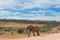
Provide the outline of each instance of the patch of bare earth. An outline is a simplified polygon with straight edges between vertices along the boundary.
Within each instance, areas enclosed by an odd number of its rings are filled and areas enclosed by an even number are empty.
[[[0,40],[60,40],[60,33],[55,33],[57,34],[54,34],[42,35],[34,37],[33,36],[29,37],[26,36],[26,34],[24,38],[23,35],[21,36],[16,37],[15,35],[16,38],[13,38],[13,35],[12,38],[7,38],[9,37],[5,38],[2,38],[0,35]]]

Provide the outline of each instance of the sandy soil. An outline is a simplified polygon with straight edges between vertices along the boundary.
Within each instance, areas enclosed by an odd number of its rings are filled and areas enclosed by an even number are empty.
[[[0,38],[0,40],[60,40],[60,33],[57,33],[55,34],[43,35],[35,37],[27,37],[22,39],[20,38],[14,39],[4,38]]]

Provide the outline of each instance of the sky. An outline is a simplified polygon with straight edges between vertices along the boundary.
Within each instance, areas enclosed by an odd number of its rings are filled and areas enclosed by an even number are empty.
[[[56,21],[60,21],[60,0],[0,0],[0,19],[19,19],[32,20],[43,20]]]

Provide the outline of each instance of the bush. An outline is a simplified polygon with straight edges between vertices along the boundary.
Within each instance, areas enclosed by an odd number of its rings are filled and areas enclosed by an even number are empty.
[[[16,32],[14,31],[10,31],[11,35],[16,35]]]
[[[8,32],[6,31],[10,32],[12,30],[9,28],[5,28],[4,31],[5,31]]]
[[[16,31],[20,34],[24,33],[25,29],[21,28],[20,28]]]
[[[52,27],[52,25],[48,25],[41,27],[40,32],[48,32]]]

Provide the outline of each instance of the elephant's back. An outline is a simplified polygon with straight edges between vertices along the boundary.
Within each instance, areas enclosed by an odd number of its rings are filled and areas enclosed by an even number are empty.
[[[40,28],[37,26],[35,26],[31,29],[34,31],[38,31]]]

